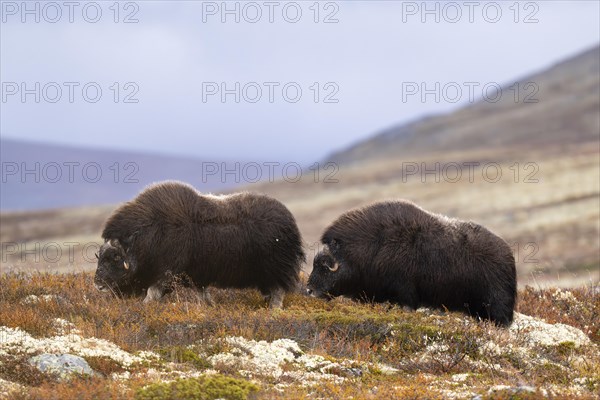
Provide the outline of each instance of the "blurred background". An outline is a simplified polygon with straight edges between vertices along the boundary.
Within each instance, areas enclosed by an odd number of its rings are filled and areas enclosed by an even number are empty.
[[[95,269],[94,257],[104,220],[119,203],[131,199],[149,183],[167,179],[183,180],[205,193],[247,190],[267,193],[281,200],[295,214],[309,253],[308,272],[322,231],[334,218],[350,208],[385,199],[406,198],[431,211],[481,223],[506,239],[515,251],[520,284],[574,286],[600,280],[600,3],[587,1],[459,2],[362,1],[264,2],[139,1],[135,2],[1,2],[0,49],[1,111],[0,272],[30,270],[63,272]]]

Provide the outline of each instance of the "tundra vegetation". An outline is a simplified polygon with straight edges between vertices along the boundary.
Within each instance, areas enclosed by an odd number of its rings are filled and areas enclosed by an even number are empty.
[[[505,329],[488,322],[478,322],[464,314],[425,309],[409,311],[391,304],[367,304],[340,298],[328,302],[297,293],[286,296],[283,309],[268,310],[259,291],[210,289],[215,305],[198,302],[194,290],[178,286],[159,303],[144,304],[135,298],[118,298],[94,289],[92,274],[7,273],[0,276],[0,399],[161,399],[364,398],[375,399],[408,398],[596,398],[600,385],[600,288],[590,285],[576,289],[539,289],[527,287],[519,292],[514,324]],[[41,371],[30,361],[41,356],[67,354],[91,367],[68,375]]]

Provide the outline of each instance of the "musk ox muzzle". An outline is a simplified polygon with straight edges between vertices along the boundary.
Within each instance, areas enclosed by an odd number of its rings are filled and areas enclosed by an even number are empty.
[[[336,296],[336,285],[340,283],[339,278],[335,273],[339,270],[340,266],[326,246],[325,249],[319,252],[315,257],[313,263],[313,270],[309,278],[307,285],[306,294],[310,296],[329,300]]]
[[[127,287],[130,281],[131,269],[130,261],[127,260],[127,255],[125,250],[116,238],[111,240],[106,240],[104,244],[100,247],[99,251],[96,255],[97,259],[97,267],[94,279],[94,285],[98,291],[109,292],[122,293],[127,291]]]

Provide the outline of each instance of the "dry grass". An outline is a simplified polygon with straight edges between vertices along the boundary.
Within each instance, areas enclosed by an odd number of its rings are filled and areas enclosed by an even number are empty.
[[[556,288],[544,290],[536,290],[532,287],[528,287],[520,293],[518,307],[520,312],[529,315],[537,315],[542,316],[548,323],[562,323],[577,327],[585,333],[595,342],[600,344],[600,292],[597,287],[584,287],[567,290]]]
[[[26,357],[0,356],[0,379],[18,383],[27,387],[23,393],[13,392],[12,399],[65,398],[105,399],[162,398],[155,394],[171,390],[192,390],[196,398],[206,398],[208,387],[223,393],[246,393],[241,398],[447,398],[452,392],[460,398],[480,393],[485,398],[510,398],[510,391],[489,392],[493,385],[533,386],[537,393],[523,393],[522,398],[541,396],[543,388],[559,398],[591,397],[600,386],[598,346],[600,342],[600,302],[598,288],[584,288],[570,291],[526,289],[520,292],[518,308],[520,312],[576,327],[586,332],[595,343],[592,350],[565,343],[557,347],[536,348],[540,362],[535,362],[514,350],[498,353],[485,353],[481,344],[491,341],[508,348],[518,342],[508,338],[505,330],[483,323],[477,323],[460,314],[429,311],[412,312],[387,304],[361,304],[343,299],[326,302],[296,294],[287,296],[283,310],[270,311],[259,293],[251,290],[212,290],[217,305],[211,307],[195,301],[195,296],[187,289],[179,288],[160,303],[144,306],[139,298],[119,299],[93,290],[91,274],[58,274],[7,274],[0,276],[0,326],[18,327],[35,337],[52,337],[56,317],[72,322],[82,337],[104,338],[130,353],[154,350],[161,358],[153,362],[125,366],[103,357],[87,357],[87,361],[98,374],[94,377],[61,382],[42,374],[27,364]],[[157,380],[148,375],[150,370],[209,371],[215,368],[208,360],[209,356],[231,350],[218,339],[235,336],[268,341],[285,338],[295,340],[305,352],[324,356],[327,360],[349,360],[356,366],[373,365],[356,376],[351,369],[337,367],[327,372],[345,379],[342,384],[326,380],[308,387],[294,381],[281,386],[273,379],[254,379],[256,390],[245,384],[249,380],[234,367],[219,367],[214,381],[197,383],[197,378],[186,378],[176,386],[157,386],[145,391],[141,389]],[[399,371],[391,375],[383,374],[375,365],[387,365]],[[52,295],[35,303],[24,299],[31,295]],[[131,373],[129,379],[115,380],[113,374]],[[577,376],[585,383],[573,389],[573,380]],[[454,381],[455,374],[467,374],[463,381]],[[583,357],[587,361],[577,363],[573,361]]]

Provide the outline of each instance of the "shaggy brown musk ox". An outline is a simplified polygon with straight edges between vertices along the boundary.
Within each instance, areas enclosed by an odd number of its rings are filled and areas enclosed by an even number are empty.
[[[97,288],[124,294],[146,294],[145,302],[161,298],[170,288],[174,277],[182,276],[188,284],[197,288],[206,296],[205,287],[212,286],[224,288],[257,288],[266,296],[270,296],[270,307],[281,307],[284,293],[296,289],[300,269],[305,257],[300,234],[293,216],[282,203],[265,195],[249,193],[239,193],[223,196],[202,195],[191,186],[177,182],[164,182],[149,186],[134,199],[120,206],[107,220],[102,235],[105,241],[100,250],[95,282]]]
[[[352,210],[343,214],[326,229],[321,240],[325,248],[315,257],[313,271],[308,280],[307,294],[318,297],[344,296],[378,302],[388,301],[413,308],[424,306],[463,311],[473,316],[491,320],[499,325],[506,326],[512,322],[517,288],[515,262],[511,249],[505,241],[487,229],[475,223],[462,221],[428,212],[408,201],[387,201]]]

